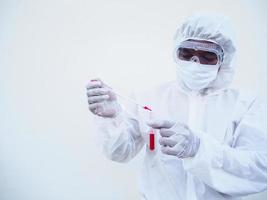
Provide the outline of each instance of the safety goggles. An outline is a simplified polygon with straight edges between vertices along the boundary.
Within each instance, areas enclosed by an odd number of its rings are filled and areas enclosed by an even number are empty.
[[[177,49],[176,55],[178,59],[186,61],[199,62],[200,64],[209,65],[219,65],[222,63],[223,59],[223,52],[222,48],[218,44],[210,42],[203,42],[197,41],[188,40],[181,42]]]

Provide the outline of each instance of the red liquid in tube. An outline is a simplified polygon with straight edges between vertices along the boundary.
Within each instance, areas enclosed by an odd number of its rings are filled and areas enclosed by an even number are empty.
[[[155,148],[155,134],[153,130],[154,129],[151,129],[149,135],[149,148],[152,152]]]
[[[153,129],[151,129],[149,133],[149,148],[152,152],[155,148],[155,134]],[[143,106],[144,109],[149,111],[153,111],[152,110],[151,108],[147,106]]]

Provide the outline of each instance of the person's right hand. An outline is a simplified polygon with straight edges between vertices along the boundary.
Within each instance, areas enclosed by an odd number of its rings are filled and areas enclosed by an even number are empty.
[[[99,79],[93,79],[88,83],[86,87],[89,106],[89,110],[94,114],[103,117],[112,118],[116,116],[121,112],[121,108],[118,102],[117,103],[117,98],[115,94],[112,90],[112,89],[107,86]]]

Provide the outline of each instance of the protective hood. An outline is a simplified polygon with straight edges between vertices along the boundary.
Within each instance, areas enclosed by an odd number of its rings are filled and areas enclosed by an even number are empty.
[[[232,81],[234,76],[234,71],[233,60],[235,53],[235,44],[234,33],[230,19],[225,16],[221,15],[207,14],[198,14],[186,19],[177,31],[174,38],[175,46],[174,52],[174,56],[176,56],[176,52],[179,45],[182,42],[189,39],[210,41],[216,43],[222,47],[224,53],[223,60],[218,71],[217,78],[213,81],[205,88],[199,92],[204,93],[208,93],[224,89],[228,87]],[[192,91],[186,87],[182,80],[178,80],[179,85],[184,91],[188,92]]]

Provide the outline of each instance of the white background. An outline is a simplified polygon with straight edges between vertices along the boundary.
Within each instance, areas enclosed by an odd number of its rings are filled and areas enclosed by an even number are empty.
[[[137,183],[139,170],[142,163],[142,153],[129,164],[118,164],[107,160],[101,153],[95,139],[95,128],[92,115],[88,112],[85,87],[86,83],[90,78],[99,77],[124,94],[128,94],[134,89],[146,88],[175,78],[175,66],[172,59],[172,40],[174,33],[182,18],[196,11],[211,11],[224,13],[232,18],[237,34],[238,54],[236,76],[234,85],[244,88],[265,90],[266,84],[266,67],[267,3],[263,0],[222,1],[216,0],[209,1],[147,0],[61,0],[24,0],[0,0],[0,200],[83,200],[94,199],[107,200],[138,199]],[[261,194],[247,199],[267,199],[267,195]]]

